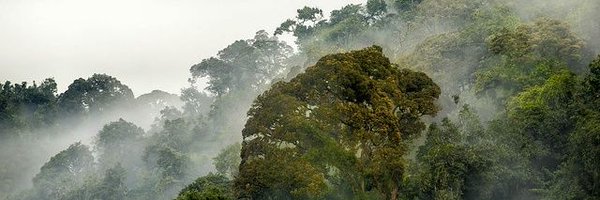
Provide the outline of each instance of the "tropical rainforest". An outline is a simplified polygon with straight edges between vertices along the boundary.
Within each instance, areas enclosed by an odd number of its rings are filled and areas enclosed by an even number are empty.
[[[157,90],[135,98],[129,87],[110,75],[100,73],[74,80],[63,93],[58,93],[56,81],[51,78],[30,83],[6,81],[0,84],[0,198],[11,200],[68,200],[175,199],[179,200],[276,199],[387,199],[392,200],[437,199],[600,199],[600,0],[369,0],[361,4],[350,4],[326,14],[316,6],[299,8],[294,18],[284,20],[276,30],[258,30],[254,37],[234,41],[212,57],[200,60],[190,68],[189,83],[177,95]],[[296,38],[293,45],[277,38],[288,34]]]

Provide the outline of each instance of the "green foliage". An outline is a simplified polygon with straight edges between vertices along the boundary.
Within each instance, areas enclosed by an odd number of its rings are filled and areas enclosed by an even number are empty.
[[[172,120],[169,119],[169,108],[163,114],[163,118],[159,123],[163,123],[160,130],[147,139],[144,151],[141,156],[147,168],[152,174],[148,181],[143,184],[142,188],[148,187],[148,190],[154,191],[160,194],[166,194],[166,192],[182,186],[183,182],[190,179],[188,172],[192,169],[191,150],[191,145],[195,139],[202,139],[201,135],[195,135],[194,128],[196,124],[187,118],[182,118],[178,117]]]
[[[418,182],[418,190],[412,194],[423,199],[484,199],[491,198],[484,193],[486,186],[484,181],[492,170],[494,156],[489,145],[493,145],[490,135],[485,134],[485,130],[477,117],[468,106],[464,106],[460,113],[457,123],[453,123],[447,118],[443,119],[440,125],[434,124],[430,125],[425,143],[419,149],[417,156],[419,170],[417,178],[414,182]]]
[[[457,2],[438,2],[444,4],[451,4],[459,9],[473,9],[469,16],[463,18],[461,23],[464,28],[454,31],[445,31],[420,39],[423,40],[415,44],[415,49],[408,52],[406,56],[401,56],[397,61],[401,66],[425,72],[437,83],[444,86],[442,88],[441,105],[445,108],[455,107],[453,110],[457,110],[461,107],[456,107],[451,97],[455,95],[466,97],[472,96],[471,93],[476,83],[476,75],[482,72],[482,66],[490,56],[485,41],[491,35],[502,29],[512,29],[515,25],[520,23],[520,19],[512,11],[505,7],[483,8],[479,8],[480,4],[475,3]],[[429,5],[434,2],[425,2],[422,9],[444,9],[446,8],[439,8],[439,5]],[[475,107],[478,106],[478,102],[483,102],[483,100],[475,100],[468,103]],[[418,24],[425,23],[435,23],[427,21],[414,21]],[[454,11],[441,11],[430,14],[448,13]],[[451,19],[456,17],[445,16]]]
[[[521,129],[521,133],[532,140],[532,144],[538,144],[541,150],[538,155],[534,155],[531,159],[536,159],[543,168],[555,169],[564,159],[564,153],[567,149],[568,139],[568,133],[572,131],[575,127],[576,105],[576,93],[578,82],[577,78],[571,73],[564,71],[561,73],[553,76],[547,80],[544,85],[532,87],[522,92],[513,98],[508,106],[508,117],[513,120],[515,126],[517,126]]]
[[[522,8],[524,1],[479,0],[369,0],[364,4],[351,4],[332,11],[328,19],[320,8],[305,7],[297,10],[296,17],[286,20],[275,31],[275,35],[290,33],[296,36],[299,52],[294,55],[291,47],[264,31],[260,31],[251,39],[237,41],[191,68],[191,86],[182,91],[181,100],[185,103],[180,112],[178,96],[156,91],[133,100],[132,91],[113,77],[98,73],[87,79],[76,79],[63,94],[57,95],[55,80],[48,79],[41,84],[0,84],[0,188],[0,198],[33,199],[170,199],[187,183],[210,168],[211,158],[218,172],[199,178],[179,193],[178,199],[228,199],[239,198],[262,199],[600,199],[599,164],[600,57],[585,69],[584,65],[599,45],[593,38],[600,29],[592,13],[600,4],[593,0],[565,1],[534,2],[535,10]],[[52,157],[33,179],[33,188],[17,196],[11,195],[32,167],[36,168],[39,151],[51,150],[45,138],[62,138],[59,134],[84,124],[65,119],[86,116],[93,120],[118,106],[139,109],[149,108],[160,115],[147,133],[132,123],[121,120],[105,125],[93,141],[95,154],[79,142]],[[569,14],[550,13],[551,18],[542,17],[546,7],[559,7]],[[204,77],[209,81],[205,92],[196,88]],[[382,52],[399,63],[401,67],[426,73],[413,72],[390,63]],[[348,53],[327,55],[373,45],[382,45]],[[240,130],[244,139],[243,143],[222,147],[239,138]],[[435,114],[441,109],[440,118],[423,117]],[[419,137],[430,121],[426,136]],[[314,66],[303,69],[325,55]],[[289,81],[273,84],[284,77]],[[250,103],[272,85],[271,89]]]
[[[398,12],[400,12],[407,11],[411,9],[415,6],[419,4],[422,0],[394,0],[393,3],[394,6]]]
[[[258,98],[249,112],[249,118],[242,133],[245,139],[242,145],[242,163],[240,167],[240,175],[236,180],[236,189],[241,197],[262,198],[315,198],[322,197],[330,191],[334,194],[347,186],[356,195],[362,195],[371,192],[396,200],[402,182],[406,141],[420,133],[425,126],[420,120],[420,116],[436,114],[437,108],[434,103],[439,94],[439,87],[423,74],[395,68],[382,54],[381,48],[375,46],[358,51],[327,56],[288,83],[278,83]],[[342,185],[326,187],[325,182],[338,176]]]
[[[97,198],[99,199],[112,200],[120,200],[125,198],[127,194],[127,189],[124,184],[126,172],[124,168],[118,163],[116,166],[107,170],[100,186],[100,190],[99,194]]]
[[[546,79],[562,70],[567,68],[574,72],[582,72],[581,58],[583,54],[584,42],[571,31],[568,25],[559,21],[542,18],[537,20],[533,24],[529,24],[518,26],[515,30],[504,29],[491,36],[488,41],[489,49],[491,52],[501,56],[487,61],[488,67],[478,72],[477,76],[477,83],[476,87],[478,91],[495,90],[504,88],[510,90],[507,95],[499,97],[506,98],[528,87],[543,84]]]
[[[387,5],[385,1],[386,0],[368,0],[366,5],[367,15],[368,13],[369,17],[374,18],[381,16],[387,13]]]
[[[75,190],[70,192],[64,199],[69,200],[92,200],[96,199],[109,200],[121,200],[126,199],[128,191],[124,183],[126,171],[119,163],[113,167],[106,170],[102,179],[97,179],[91,178],[85,181],[79,188]]]
[[[182,189],[178,196],[176,200],[234,200],[234,195],[232,192],[232,186],[231,182],[228,178],[223,175],[211,174],[204,176],[197,179],[191,184]]]
[[[128,122],[120,118],[119,121],[112,122],[104,126],[101,130],[96,137],[95,146],[103,151],[119,149],[124,149],[126,144],[135,140],[140,138],[144,133],[144,131],[131,122]],[[123,151],[118,153],[124,153]]]
[[[141,95],[135,99],[135,104],[141,108],[139,109],[150,109],[158,111],[170,106],[175,107],[181,107],[183,103],[182,100],[185,100],[185,98],[159,90],[153,90],[152,92],[145,94]],[[199,96],[196,101],[203,100]],[[186,94],[186,92],[182,91],[182,96]]]
[[[54,156],[46,163],[42,166],[39,173],[33,178],[33,182],[35,195],[34,199],[61,199],[65,198],[69,191],[73,189],[78,184],[82,182],[81,178],[92,170],[94,159],[91,152],[88,147],[78,142],[69,146],[67,149],[62,151]]]
[[[170,178],[179,179],[183,178],[185,171],[185,165],[186,163],[184,155],[172,149],[168,148],[164,148],[159,150],[157,164],[160,169],[162,169],[162,176],[166,178]]]
[[[56,98],[57,87],[56,82],[52,79],[46,79],[43,83],[38,86],[35,82],[31,86],[24,82],[20,84],[12,84],[8,81],[3,84],[0,82],[0,129],[3,130],[0,134],[0,138],[17,136],[15,135],[9,135],[38,128],[47,127],[53,125],[56,119]]]
[[[123,84],[115,78],[104,74],[94,74],[93,76],[87,79],[78,79],[73,82],[64,93],[59,96],[58,105],[64,116],[106,111],[117,105],[129,104],[134,98],[133,93],[129,87]]]
[[[104,126],[95,137],[94,145],[96,149],[100,154],[98,159],[101,167],[106,168],[111,167],[118,163],[127,163],[127,167],[134,167],[129,165],[129,163],[134,164],[140,164],[131,162],[131,156],[141,156],[141,150],[142,136],[144,135],[144,131],[131,122],[128,122],[120,118],[119,121],[112,122]]]
[[[247,40],[238,40],[219,52],[217,57],[212,57],[208,59],[204,59],[201,63],[192,66],[190,70],[194,78],[203,77],[208,77],[209,81],[206,89],[214,94],[221,95],[225,94],[233,90],[237,91],[244,90],[258,90],[268,84],[271,78],[279,73],[281,69],[285,67],[283,61],[288,57],[291,52],[291,47],[274,37],[269,37],[267,32],[263,31],[258,31],[253,39]]]
[[[320,21],[323,17],[323,12],[320,8],[308,7],[306,6],[301,9],[297,9],[297,15],[295,19],[289,19],[284,22],[275,30],[274,34],[277,35],[283,34],[285,32],[292,32],[294,36],[301,40],[306,38],[312,35],[315,29],[325,21]]]
[[[340,10],[332,10],[330,18],[328,22],[328,29],[321,32],[326,40],[332,42],[342,44],[348,43],[349,39],[360,36],[360,35],[368,26],[368,22],[369,16],[365,13],[364,6],[351,4],[341,8]]]
[[[572,133],[568,135],[568,151],[566,161],[562,163],[559,170],[555,174],[550,185],[549,197],[552,199],[595,199],[600,198],[600,162],[597,160],[600,155],[600,128],[598,124],[600,121],[600,114],[597,109],[598,107],[598,98],[597,81],[600,76],[599,72],[600,64],[600,57],[589,64],[590,74],[584,78],[582,91],[579,96],[582,104],[578,105],[579,113],[575,127]]]
[[[484,159],[480,153],[464,146],[449,144],[437,146],[429,151],[423,158],[423,162],[428,163],[427,170],[423,176],[424,182],[420,189],[424,191],[424,199],[463,199],[469,191],[477,188],[468,187],[473,184],[471,179],[477,179],[478,174],[485,170],[486,164]]]
[[[183,119],[179,119],[172,121],[167,121],[165,124],[165,129],[161,132],[154,136],[154,141],[146,147],[144,159],[150,166],[154,166],[162,175],[163,179],[179,179],[183,178],[188,158],[181,152],[187,152],[188,142],[187,137],[189,137],[187,130],[185,130],[186,125],[183,124]]]
[[[364,13],[363,7],[360,5],[354,4],[350,4],[345,6],[338,10],[333,10],[330,17],[329,22],[331,25],[335,25],[343,21],[354,18],[355,19],[359,19],[364,18],[363,11]]]
[[[211,102],[213,102],[213,98],[210,97],[206,94],[197,90],[197,89],[192,87],[188,88],[182,90],[181,100],[184,102],[183,110],[186,116],[195,117],[199,116],[204,115],[210,111],[211,107]]]
[[[276,29],[275,34],[278,35],[288,32],[294,35],[300,51],[300,55],[306,55],[308,58],[306,63],[311,63],[315,62],[320,58],[328,54],[343,52],[353,49],[363,48],[374,43],[368,38],[374,35],[368,35],[375,32],[373,30],[380,30],[395,19],[388,9],[388,3],[383,0],[369,0],[365,5],[357,4],[350,4],[331,12],[329,19],[324,19],[320,9],[307,7],[298,10],[298,15],[293,19],[289,19],[282,23],[280,27]],[[306,16],[315,16],[305,21]]]
[[[584,95],[582,95],[582,99],[585,104],[585,108],[592,110],[596,109],[596,110],[600,109],[600,54],[596,59],[590,63],[589,68],[590,74],[584,78],[583,88],[584,86],[583,91]]]
[[[232,178],[238,175],[238,168],[241,161],[240,153],[241,147],[241,143],[236,143],[228,146],[222,149],[221,151],[213,160],[215,167],[220,175],[223,175]]]
[[[598,124],[600,121],[600,113],[596,112],[591,112],[581,118],[579,123],[577,124],[577,128],[569,138],[569,144],[570,150],[568,159],[555,174],[553,178],[548,196],[552,199],[596,199],[600,197],[599,191],[600,187],[599,181],[600,179],[600,162],[597,160],[600,155],[600,138],[600,131]]]

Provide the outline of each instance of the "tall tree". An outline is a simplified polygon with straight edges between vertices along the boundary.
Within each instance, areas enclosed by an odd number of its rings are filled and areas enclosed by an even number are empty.
[[[0,129],[3,130],[0,137],[9,136],[11,133],[13,137],[20,132],[54,125],[56,121],[56,98],[57,87],[56,82],[52,79],[46,79],[39,86],[35,82],[30,86],[26,81],[19,84],[13,84],[7,80],[4,84],[0,83]]]
[[[325,196],[330,191],[342,192],[344,187],[349,188],[350,193],[366,198],[367,194],[384,196],[390,199],[397,199],[400,186],[402,182],[405,161],[403,157],[407,151],[407,142],[421,132],[425,126],[419,117],[435,114],[438,109],[435,104],[441,90],[425,74],[397,68],[384,56],[380,47],[375,46],[361,50],[327,56],[288,83],[277,83],[270,90],[259,96],[248,113],[249,118],[243,131],[242,159],[239,176],[236,180],[236,188],[241,197],[264,198],[270,195],[280,198],[296,198]],[[326,188],[326,180],[339,183],[338,187]],[[266,194],[262,192],[267,191],[272,194]]]
[[[238,40],[219,52],[217,56],[205,59],[200,63],[192,66],[190,70],[194,79],[201,77],[208,77],[208,83],[207,90],[217,95],[222,95],[234,90],[238,91],[249,90],[259,90],[271,81],[274,76],[279,74],[285,66],[284,60],[291,54],[291,47],[274,37],[270,37],[266,31],[258,31],[253,39],[245,40]]]
[[[562,163],[559,170],[556,172],[550,188],[550,192],[548,196],[551,199],[596,199],[600,198],[600,162],[597,160],[600,155],[600,124],[600,113],[598,110],[600,107],[600,102],[598,97],[600,97],[600,55],[589,66],[590,73],[584,77],[578,94],[576,99],[581,101],[574,105],[578,115],[575,119],[571,118],[571,120],[577,120],[573,133],[565,134],[560,138],[568,137],[568,150],[566,153],[566,161]],[[559,92],[562,90],[555,90],[553,92]]]
[[[297,16],[293,19],[289,19],[284,22],[275,30],[274,34],[277,35],[283,34],[285,32],[290,32],[301,41],[308,38],[314,34],[315,30],[320,26],[324,24],[323,16],[323,12],[321,9],[314,7],[308,7],[306,6],[297,10]]]
[[[92,113],[106,111],[117,105],[120,105],[124,103],[130,103],[134,98],[133,93],[129,87],[123,84],[118,80],[111,76],[103,74],[94,74],[93,76],[87,79],[80,78],[74,81],[63,94],[59,95],[58,103],[60,110],[66,115]]]
[[[112,122],[104,126],[95,137],[95,147],[99,154],[99,163],[105,170],[112,167],[119,163],[125,164],[126,167],[136,167],[130,165],[141,164],[132,161],[135,159],[140,159],[142,148],[142,138],[144,131],[132,123],[119,118],[119,121]]]
[[[417,156],[418,165],[420,172],[417,177],[419,182],[418,197],[424,199],[490,199],[490,196],[483,196],[485,192],[485,175],[491,171],[492,162],[494,157],[492,153],[493,138],[486,135],[483,127],[480,123],[477,116],[466,106],[461,111],[458,119],[458,123],[451,122],[448,118],[444,118],[439,125],[435,123],[430,126],[427,134],[427,138],[424,145],[419,148]]]
[[[91,152],[87,146],[78,142],[69,146],[67,149],[62,151],[54,156],[46,163],[41,167],[40,171],[33,179],[34,191],[35,199],[63,199],[70,191],[75,189],[77,185],[81,184],[83,182],[83,178],[87,173],[92,172],[94,159]]]

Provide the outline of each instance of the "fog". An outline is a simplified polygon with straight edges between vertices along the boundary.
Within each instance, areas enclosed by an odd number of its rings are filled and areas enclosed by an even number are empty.
[[[378,1],[389,6],[378,14],[369,13],[364,1],[216,1],[168,0],[92,1],[63,0],[55,1],[0,1],[0,93],[0,158],[9,161],[0,164],[0,191],[11,191],[0,196],[12,199],[172,199],[194,180],[215,172],[228,178],[227,184],[237,184],[237,169],[242,169],[248,155],[239,151],[255,138],[242,133],[250,113],[267,107],[257,107],[256,98],[278,81],[289,82],[325,55],[346,52],[376,45],[395,67],[426,73],[440,88],[440,96],[432,99],[437,107],[435,114],[410,118],[424,123],[432,129],[415,128],[415,137],[401,141],[404,182],[390,184],[407,199],[540,199],[551,193],[564,191],[563,185],[548,186],[547,182],[568,181],[577,177],[560,170],[575,159],[546,162],[554,153],[563,159],[567,148],[555,150],[544,134],[562,134],[560,145],[569,146],[567,139],[588,116],[566,117],[560,114],[575,113],[575,107],[590,103],[559,99],[541,93],[572,71],[576,91],[567,91],[564,98],[584,94],[588,65],[600,51],[600,44],[596,39],[600,29],[595,8],[600,8],[596,0],[535,0],[468,0]],[[386,199],[385,190],[376,185],[352,189],[342,180],[327,179],[337,176],[334,157],[307,163],[312,167],[321,167],[326,176],[315,176],[332,182],[323,189],[326,199],[361,199],[366,195],[375,199]],[[257,190],[257,199],[284,197],[295,199],[289,188],[274,184]],[[324,17],[304,18],[296,10],[305,6],[314,6],[323,10]],[[273,35],[274,30],[287,19],[297,20],[283,35]],[[357,169],[350,174],[364,183],[374,181]],[[245,173],[251,180],[263,178],[261,169]],[[59,92],[52,90],[52,82],[40,82],[49,77],[55,77]],[[339,21],[328,18],[330,11],[337,8]],[[275,166],[273,172],[285,177],[291,174]],[[231,194],[244,191],[239,187],[223,189]],[[544,108],[528,113],[523,111],[536,105]],[[332,144],[341,151],[350,151],[342,144]],[[448,146],[447,155],[435,152]],[[398,2],[411,2],[408,7],[397,6]],[[257,152],[259,160],[263,150],[251,146]],[[440,134],[443,141],[430,141]],[[29,81],[28,86],[18,85],[20,81]],[[363,3],[358,6],[344,6],[352,3]],[[271,136],[264,135],[267,146]],[[549,89],[562,92],[563,87]],[[2,85],[8,79],[13,85]],[[565,102],[575,105],[560,107]],[[457,164],[462,171],[453,169]]]
[[[58,81],[60,91],[64,91],[71,81],[81,77],[87,77],[94,73],[105,73],[114,76],[132,88],[136,96],[158,89],[173,93],[179,93],[181,89],[187,85],[186,81],[189,75],[189,67],[204,58],[214,55],[219,50],[233,41],[244,38],[251,38],[256,31],[261,29],[274,30],[285,19],[294,16],[295,10],[305,5],[321,7],[326,13],[349,3],[361,1],[270,0],[244,1],[226,0],[222,1],[168,0],[112,0],[102,1],[80,0],[0,0],[0,61],[0,80],[29,81],[53,77]]]

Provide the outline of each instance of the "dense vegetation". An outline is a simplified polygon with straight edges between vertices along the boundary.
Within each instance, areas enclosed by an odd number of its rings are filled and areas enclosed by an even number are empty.
[[[600,19],[594,12],[600,9],[600,2],[595,0],[547,1],[503,0],[368,0],[365,4],[345,6],[326,15],[320,8],[305,7],[297,10],[296,18],[286,20],[272,33],[258,31],[254,38],[236,41],[219,52],[191,67],[190,85],[177,95],[156,91],[135,98],[131,89],[112,76],[103,74],[77,79],[60,95],[55,81],[49,78],[40,83],[1,83],[0,89],[0,198],[21,199],[349,199],[600,199],[600,80]],[[296,39],[297,50],[276,37],[283,34],[292,34]],[[198,81],[207,80],[207,88],[198,88]]]

